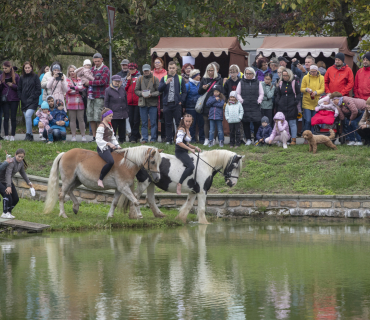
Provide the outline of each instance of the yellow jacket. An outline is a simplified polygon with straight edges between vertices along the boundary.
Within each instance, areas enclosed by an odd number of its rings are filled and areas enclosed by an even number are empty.
[[[309,74],[303,77],[302,83],[301,86],[301,92],[303,93],[302,106],[305,110],[306,109],[314,110],[315,108],[318,104],[318,100],[320,99],[320,95],[324,93],[325,91],[325,85],[324,76],[322,76],[319,72],[317,76],[312,76]],[[317,92],[317,94],[313,100],[311,98],[310,93],[306,92],[306,88],[309,88]]]

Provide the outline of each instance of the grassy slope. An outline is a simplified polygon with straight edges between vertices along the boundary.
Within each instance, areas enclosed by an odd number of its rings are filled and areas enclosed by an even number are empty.
[[[226,186],[222,176],[217,175],[210,193],[271,193],[314,194],[370,194],[370,168],[369,164],[370,156],[370,149],[366,147],[348,146],[339,146],[337,151],[330,150],[321,144],[318,148],[318,153],[314,155],[308,152],[308,145],[298,145],[285,150],[276,146],[270,147],[241,146],[237,153],[245,155],[242,174],[236,186],[231,189]],[[74,143],[68,142],[64,144],[60,142],[49,145],[42,143],[17,141],[13,143],[3,142],[3,149],[13,154],[18,147],[26,148],[26,159],[29,164],[28,173],[41,176],[48,177],[51,164],[59,152],[67,151],[74,147],[96,150],[96,145],[92,143]],[[157,147],[165,149],[164,152],[174,154],[174,146],[167,146],[158,142]],[[4,159],[4,154],[0,154],[0,159]],[[124,146],[135,146],[128,143]],[[208,146],[203,148],[207,150]]]

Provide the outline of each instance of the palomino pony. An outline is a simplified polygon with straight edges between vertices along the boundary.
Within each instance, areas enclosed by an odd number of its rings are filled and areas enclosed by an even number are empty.
[[[177,218],[185,222],[188,214],[193,206],[196,196],[198,199],[198,222],[204,224],[208,224],[205,214],[206,198],[208,190],[210,189],[213,181],[213,178],[221,169],[225,179],[225,183],[230,187],[235,186],[242,168],[242,156],[227,150],[213,150],[200,153],[200,157],[206,162],[200,160],[196,166],[197,160],[197,156],[193,154],[189,154],[193,161],[196,168],[191,176],[186,179],[182,185],[182,193],[188,193],[187,200],[180,209]],[[156,205],[154,196],[155,186],[165,191],[176,193],[177,184],[184,170],[182,162],[172,155],[161,153],[162,160],[159,168],[161,177],[159,181],[154,181],[144,170],[140,170],[136,176],[138,181],[138,187],[134,195],[139,198],[144,191],[147,190],[147,201],[155,217],[163,217],[165,216]],[[130,202],[130,218],[142,218],[139,206],[134,206]],[[129,199],[125,198],[122,205],[127,208]],[[194,178],[196,171],[196,178]]]
[[[104,190],[97,185],[101,169],[106,164],[96,152],[88,150],[75,148],[65,153],[59,154],[54,161],[50,174],[44,212],[49,213],[52,211],[58,198],[59,184],[59,170],[61,175],[62,183],[61,191],[59,195],[60,216],[67,218],[64,209],[64,198],[67,193],[73,202],[73,210],[76,215],[79,209],[79,204],[72,191],[82,184],[86,187],[95,190]],[[121,194],[128,198],[135,206],[139,206],[139,202],[132,193],[131,189],[136,175],[141,169],[149,175],[153,181],[158,182],[160,179],[159,166],[161,161],[160,152],[157,148],[146,146],[139,146],[139,147],[120,149],[115,150],[112,154],[115,163],[103,181],[105,189],[115,189],[114,198],[107,218],[113,217],[114,211]]]

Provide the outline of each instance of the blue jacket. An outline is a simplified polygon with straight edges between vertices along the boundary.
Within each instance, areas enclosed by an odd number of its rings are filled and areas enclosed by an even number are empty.
[[[49,121],[49,126],[50,124],[51,129],[60,129],[60,130],[65,132],[66,130],[65,128],[69,126],[69,118],[67,121],[63,120],[67,117],[68,119],[68,117],[65,111],[63,110],[54,109],[51,113],[51,114],[53,117],[53,119]],[[39,121],[39,117],[35,117],[33,121],[33,125],[36,126],[38,126]],[[65,121],[65,123],[64,127],[63,127],[56,125],[57,120],[58,121]],[[59,119],[54,118],[54,114],[55,116]]]
[[[55,122],[60,121],[65,121],[65,118],[68,118],[67,113],[63,110],[59,110],[56,108],[51,112],[51,116],[54,118],[51,120]]]
[[[174,85],[175,93],[175,105],[177,105],[181,102],[183,106],[185,103],[187,93],[186,88],[186,84],[184,79],[182,79],[181,86],[181,95],[180,92],[179,76],[176,74],[173,81],[175,81]],[[167,85],[164,80],[164,76],[160,81],[159,87],[158,90],[159,92],[163,93],[162,95],[163,107],[167,106],[168,95],[170,86],[170,84]]]
[[[276,85],[276,82],[279,81],[279,76],[277,72],[279,71],[277,70],[273,71],[271,71],[272,75],[273,75],[272,80],[272,84],[275,85]]]
[[[200,81],[197,86],[193,83],[189,81],[186,85],[187,92],[185,104],[186,109],[195,109],[195,106],[200,95],[198,92]]]
[[[268,125],[265,127],[264,127],[261,125],[258,130],[256,137],[258,141],[261,139],[265,139],[269,137],[271,135],[272,131],[272,127],[269,125]]]
[[[225,102],[221,99],[218,101],[217,101],[215,96],[210,96],[212,97],[209,97],[206,104],[210,109],[208,118],[211,120],[223,120],[223,107]]]

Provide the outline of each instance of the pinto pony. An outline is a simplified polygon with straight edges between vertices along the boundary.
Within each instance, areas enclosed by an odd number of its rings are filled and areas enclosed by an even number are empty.
[[[235,186],[242,168],[242,156],[227,150],[213,150],[200,153],[200,156],[205,162],[201,160],[197,163],[197,156],[193,154],[188,154],[193,160],[195,167],[194,172],[183,182],[181,192],[188,193],[187,200],[180,209],[177,218],[185,222],[188,214],[192,207],[197,196],[198,200],[198,222],[204,224],[208,224],[205,214],[207,192],[211,187],[213,181],[213,177],[221,170],[224,176],[225,182],[229,187]],[[138,199],[146,189],[147,191],[147,201],[155,217],[163,217],[165,216],[159,209],[156,204],[154,194],[155,186],[165,191],[176,193],[177,184],[185,168],[181,161],[172,155],[161,153],[162,160],[159,167],[161,176],[159,181],[154,181],[144,170],[140,170],[137,174],[138,186],[135,195]],[[142,218],[140,208],[129,203],[130,199],[122,197],[118,206],[123,206],[126,210],[130,204],[130,218]]]
[[[59,183],[59,170],[62,181],[62,186],[59,195],[60,216],[67,218],[64,209],[64,198],[67,193],[73,202],[73,210],[76,215],[79,209],[79,204],[72,191],[82,184],[89,189],[98,190],[103,190],[97,184],[101,169],[106,164],[96,152],[88,150],[75,148],[65,153],[59,154],[54,161],[51,170],[48,183],[48,187],[44,211],[46,213],[50,213],[53,209],[58,199]],[[140,205],[131,190],[136,175],[141,168],[157,183],[160,179],[159,166],[161,162],[160,152],[157,148],[146,146],[133,147],[135,148],[116,149],[112,154],[114,161],[114,165],[104,179],[104,189],[115,189],[114,198],[109,212],[107,218],[113,217],[114,211],[121,194],[131,200],[135,207]]]

